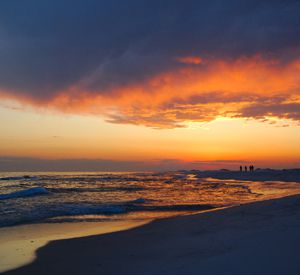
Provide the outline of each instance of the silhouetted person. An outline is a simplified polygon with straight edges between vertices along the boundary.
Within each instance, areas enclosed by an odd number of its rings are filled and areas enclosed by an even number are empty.
[[[247,166],[244,167],[245,171],[246,173],[247,171]]]
[[[242,166],[240,166],[240,170],[242,173]]]

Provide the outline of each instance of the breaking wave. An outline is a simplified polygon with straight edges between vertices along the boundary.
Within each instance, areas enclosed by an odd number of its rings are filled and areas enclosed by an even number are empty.
[[[42,187],[34,187],[27,189],[13,192],[6,194],[0,194],[0,200],[4,200],[18,198],[35,196],[39,195],[48,194],[49,192],[49,191]]]

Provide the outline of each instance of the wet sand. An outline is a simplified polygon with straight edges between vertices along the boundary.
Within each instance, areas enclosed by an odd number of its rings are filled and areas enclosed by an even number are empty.
[[[101,222],[89,222],[67,223],[53,223],[31,224],[0,228],[0,273],[9,270],[28,264],[36,259],[36,250],[46,245],[51,241],[56,240],[75,238],[120,231],[143,225],[151,221],[144,221],[123,221]]]
[[[37,259],[29,265],[4,273],[5,274],[92,274],[202,274],[300,274],[300,195],[280,199],[258,202],[231,208],[189,216],[185,216],[155,221],[137,228],[124,231],[94,236],[52,241],[37,251]]]

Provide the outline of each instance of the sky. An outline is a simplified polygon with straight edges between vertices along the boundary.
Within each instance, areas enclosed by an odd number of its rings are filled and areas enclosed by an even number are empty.
[[[238,168],[240,164],[245,165],[253,164],[257,167],[290,168],[300,167],[300,24],[300,1],[253,1],[221,0],[201,1],[112,0],[108,1],[84,0],[30,0],[26,1],[2,0],[0,7],[0,171],[27,170],[96,170],[113,171]]]

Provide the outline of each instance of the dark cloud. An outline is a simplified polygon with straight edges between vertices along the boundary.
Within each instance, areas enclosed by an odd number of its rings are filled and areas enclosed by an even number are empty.
[[[260,104],[254,104],[241,109],[240,112],[240,116],[258,119],[266,119],[269,117],[284,118],[293,120],[300,121],[300,103],[282,103],[280,104],[272,104],[268,105]]]
[[[103,1],[93,0],[61,0],[29,0],[25,1],[3,0],[0,4],[0,89],[9,90],[17,95],[25,95],[39,99],[48,99],[54,97],[58,92],[81,82],[90,93],[107,93],[117,86],[139,82],[175,67],[183,67],[187,64],[174,61],[175,56],[197,55],[213,58],[230,58],[258,53],[287,59],[298,50],[300,43],[300,1],[259,1],[217,0],[207,1],[189,0],[183,1],[179,0],[151,1],[130,0],[126,1],[120,0]]]

